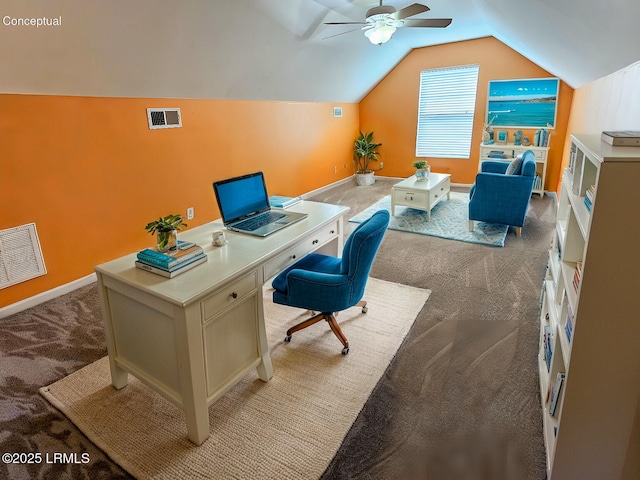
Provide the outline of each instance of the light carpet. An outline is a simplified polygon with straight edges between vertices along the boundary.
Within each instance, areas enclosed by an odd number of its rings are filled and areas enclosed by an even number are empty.
[[[468,193],[450,192],[450,200],[443,200],[431,209],[431,220],[427,222],[427,212],[403,206],[396,206],[396,215],[392,217],[388,229],[414,233],[473,243],[503,247],[509,226],[480,222],[476,222],[474,230],[469,232],[468,208],[469,198]],[[360,223],[369,218],[378,210],[385,209],[391,213],[391,196],[386,196],[348,221]]]
[[[339,313],[338,320],[350,343],[350,354],[341,355],[342,346],[324,322],[295,333],[290,344],[283,341],[287,329],[307,316],[302,310],[273,304],[270,290],[264,290],[266,327],[274,374],[269,382],[262,382],[254,371],[209,408],[210,436],[199,448],[187,439],[183,412],[130,375],[129,386],[118,391],[111,386],[107,356],[51,385],[40,389],[41,394],[68,417],[93,442],[126,470],[139,479],[187,478],[194,479],[317,479],[325,470],[373,389],[391,361],[429,296],[431,291],[370,278],[364,298],[368,301],[368,314],[355,307]]]

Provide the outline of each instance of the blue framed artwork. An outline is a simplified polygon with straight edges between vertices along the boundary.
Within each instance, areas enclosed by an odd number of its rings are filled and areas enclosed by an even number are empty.
[[[559,87],[559,78],[542,78],[536,79],[490,80],[488,89],[487,102],[487,122],[493,127],[522,128],[545,128],[554,129],[556,124],[557,102]]]

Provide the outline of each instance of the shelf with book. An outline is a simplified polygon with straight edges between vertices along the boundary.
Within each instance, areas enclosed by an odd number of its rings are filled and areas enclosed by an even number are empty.
[[[630,285],[635,285],[640,262],[636,252],[639,232],[635,220],[640,214],[640,147],[611,147],[596,136],[572,135],[568,167],[564,173],[558,200],[556,227],[549,251],[549,264],[544,283],[543,305],[541,310],[539,367],[548,479],[581,478],[640,478],[640,463],[634,460],[637,447],[629,439],[640,438],[640,422],[635,421],[637,407],[640,403],[640,353],[637,348],[637,340],[640,336],[640,297]],[[544,338],[551,337],[551,357],[547,362]]]

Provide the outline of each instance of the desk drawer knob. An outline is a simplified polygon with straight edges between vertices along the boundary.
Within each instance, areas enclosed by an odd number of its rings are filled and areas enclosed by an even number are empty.
[[[294,260],[296,259],[296,255],[295,254],[290,257]]]
[[[320,242],[318,241],[320,240],[316,239],[312,241],[312,245],[314,245]]]
[[[335,234],[335,230],[331,230],[330,233],[331,234]]]
[[[233,292],[229,295],[233,298],[236,299],[238,296],[237,292]]]

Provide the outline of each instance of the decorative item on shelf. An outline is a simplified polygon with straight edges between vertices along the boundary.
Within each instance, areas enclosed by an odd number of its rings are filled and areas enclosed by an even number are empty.
[[[522,145],[525,146],[529,146],[531,145],[531,141],[529,137],[527,136],[523,136],[521,142]]]
[[[420,160],[421,161],[416,161],[412,164],[416,169],[415,177],[416,175],[416,181],[423,181],[421,182],[427,181],[430,173],[430,167],[426,161]]]
[[[151,234],[156,234],[157,244],[157,248],[159,252],[175,251],[177,247],[177,231],[187,226],[183,221],[182,215],[172,214],[148,223],[144,228]]]
[[[514,145],[518,145],[518,146],[522,144],[522,140],[523,134],[522,130],[518,130],[513,133],[514,138]]]
[[[493,129],[492,124],[493,122],[496,117],[495,116],[488,121],[489,122],[484,123],[482,136],[482,140],[484,144],[489,144],[493,143]]]
[[[360,132],[358,137],[354,143],[354,152],[357,169],[356,170],[356,176],[357,184],[361,186],[366,185],[370,185],[375,182],[373,170],[369,169],[369,161],[377,161],[379,153],[376,149],[383,144],[373,142],[373,132],[366,133]]]
[[[499,144],[506,144],[507,142],[508,136],[508,132],[505,130],[500,130],[496,132],[496,143]]]

